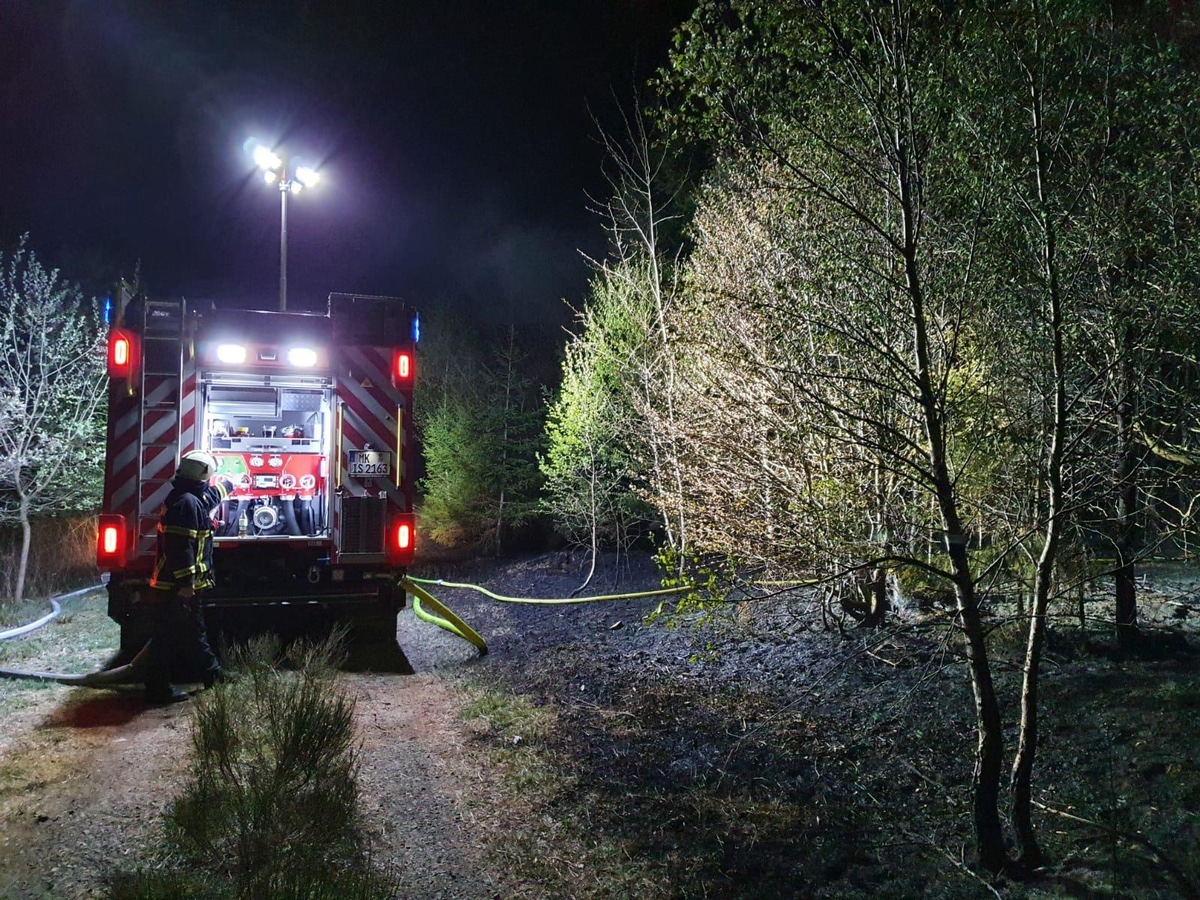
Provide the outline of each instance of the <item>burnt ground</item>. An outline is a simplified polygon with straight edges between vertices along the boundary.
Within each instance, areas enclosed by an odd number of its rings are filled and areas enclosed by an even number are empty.
[[[1145,617],[1173,629],[1136,657],[1116,657],[1101,621],[1059,621],[1045,670],[1037,823],[1052,864],[1030,880],[986,883],[971,872],[970,779],[974,741],[969,687],[944,615],[935,610],[905,610],[887,630],[825,629],[813,596],[801,590],[648,622],[661,597],[554,607],[501,603],[472,591],[433,585],[429,589],[488,640],[488,655],[403,611],[398,634],[416,675],[346,674],[342,684],[357,699],[363,808],[377,863],[392,870],[403,897],[1183,897],[1198,882],[1200,673],[1193,639],[1180,636],[1198,613],[1189,574],[1169,571],[1143,591]],[[0,683],[0,897],[102,897],[104,872],[153,863],[161,820],[186,768],[191,703],[160,710],[112,692]],[[36,638],[0,644],[0,666],[85,671],[116,639],[94,595]],[[581,581],[586,559],[560,552],[495,563],[427,564],[418,575],[484,584],[496,593],[524,597],[566,597]],[[1011,753],[1021,633],[997,615],[993,640]],[[647,558],[607,559],[587,594],[656,588],[660,578]],[[1087,609],[1099,619],[1108,611],[1099,601]]]
[[[1199,825],[1200,656],[1192,627],[1199,609],[1193,570],[1162,566],[1142,586],[1142,617],[1148,628],[1142,653],[1119,655],[1109,635],[1106,585],[1097,583],[1081,624],[1078,603],[1059,609],[1044,668],[1037,821],[1051,865],[1028,880],[985,883],[971,874],[970,788],[975,742],[971,693],[947,610],[907,608],[885,629],[861,629],[825,618],[811,590],[793,590],[665,620],[645,621],[658,599],[553,607],[497,603],[472,592],[436,587],[433,592],[488,638],[491,654],[471,664],[465,643],[456,659],[414,660],[418,667],[451,665],[459,678],[517,697],[553,714],[553,725],[512,764],[527,768],[530,752],[554,774],[529,812],[549,823],[506,854],[535,896],[588,895],[595,869],[607,870],[607,896],[768,897],[984,896],[1177,897],[1196,893]],[[585,560],[554,553],[492,568],[464,566],[431,573],[447,580],[484,581],[495,591],[516,596],[565,597],[578,584]],[[1005,713],[1008,754],[1014,746],[1025,627],[998,604],[991,616],[995,672]],[[645,557],[616,564],[610,558],[588,594],[656,587],[659,575]],[[571,839],[584,871],[562,864],[526,865],[548,835]],[[477,736],[502,762],[519,754],[520,727],[499,727]]]

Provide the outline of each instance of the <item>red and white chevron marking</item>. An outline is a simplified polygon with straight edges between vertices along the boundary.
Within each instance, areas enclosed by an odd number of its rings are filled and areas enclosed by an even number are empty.
[[[105,491],[103,509],[107,512],[124,515],[129,522],[137,515],[137,503],[140,397],[128,395],[123,383],[110,384],[105,481]]]
[[[343,403],[343,414],[339,466],[342,472],[349,466],[349,450],[370,448],[400,454],[396,464],[403,467],[406,456],[403,431],[397,438],[399,412],[404,406],[404,397],[392,384],[390,373],[392,351],[388,348],[366,347],[342,348],[337,369],[337,392]],[[410,508],[410,489],[401,467],[401,477],[388,483],[387,492],[392,503],[403,509]],[[348,478],[343,484],[349,493],[358,496],[366,496],[368,488]],[[399,480],[402,487],[396,487],[395,480]]]

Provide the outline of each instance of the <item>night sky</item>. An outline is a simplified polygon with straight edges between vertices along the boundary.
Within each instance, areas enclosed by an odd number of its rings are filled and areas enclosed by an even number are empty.
[[[141,263],[143,287],[151,294],[259,308],[278,306],[280,192],[264,184],[243,149],[250,136],[319,165],[323,184],[289,199],[288,300],[290,309],[319,309],[330,290],[402,295],[421,304],[476,311],[499,321],[539,321],[564,315],[562,301],[582,298],[589,271],[578,251],[603,253],[603,232],[585,196],[605,193],[593,114],[611,124],[618,102],[630,107],[638,86],[665,60],[672,28],[694,8],[695,0],[430,0],[425,2],[195,2],[12,0],[0,3],[0,110],[5,140],[0,157],[0,247],[10,249],[23,231],[43,259],[92,290]]]

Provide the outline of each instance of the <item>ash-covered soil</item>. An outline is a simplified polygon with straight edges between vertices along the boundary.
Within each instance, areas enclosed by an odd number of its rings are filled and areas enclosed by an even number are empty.
[[[646,617],[664,598],[554,606],[499,603],[471,591],[434,585],[430,590],[488,639],[490,654],[477,660],[470,645],[438,631],[406,646],[417,670],[452,669],[456,677],[501,688],[554,711],[557,725],[542,754],[563,781],[532,813],[553,825],[537,833],[575,834],[586,866],[607,864],[598,847],[615,847],[636,870],[639,895],[670,897],[975,897],[995,890],[1006,896],[1190,896],[1200,874],[1194,855],[1200,793],[1195,746],[1200,688],[1193,624],[1199,612],[1194,566],[1161,566],[1139,586],[1145,645],[1139,653],[1117,654],[1111,631],[1111,585],[1096,583],[1082,611],[1075,600],[1054,604],[1054,630],[1042,669],[1042,738],[1035,791],[1037,826],[1052,864],[1026,884],[1000,880],[989,886],[972,873],[971,784],[976,739],[971,693],[951,610],[906,606],[878,630],[835,621],[812,589],[770,587],[758,597],[652,622]],[[558,552],[492,566],[466,565],[428,572],[447,581],[479,581],[497,593],[520,597],[567,597],[584,576],[586,557]],[[1026,620],[1000,602],[989,610],[994,674],[1004,711],[1007,761],[1015,745]],[[585,594],[656,589],[660,576],[648,558],[609,558]],[[545,875],[561,895],[620,896],[620,889],[593,894],[568,866]],[[502,760],[521,735],[502,733],[488,736]],[[521,896],[555,896],[539,886]],[[610,884],[636,877],[617,872]]]

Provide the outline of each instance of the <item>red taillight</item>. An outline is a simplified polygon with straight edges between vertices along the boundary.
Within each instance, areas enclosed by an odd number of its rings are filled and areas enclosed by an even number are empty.
[[[388,563],[395,566],[406,566],[412,562],[415,549],[415,516],[410,513],[402,513],[392,517],[389,529],[387,549]]]
[[[133,371],[134,349],[133,337],[130,332],[115,328],[110,332],[108,346],[108,373],[111,378],[130,378]]]
[[[410,389],[413,383],[414,369],[414,357],[411,350],[400,350],[393,353],[392,376],[393,383],[397,388]]]
[[[97,543],[97,562],[99,568],[106,569],[123,568],[126,561],[126,532],[124,515],[117,515],[106,514],[100,516]]]

